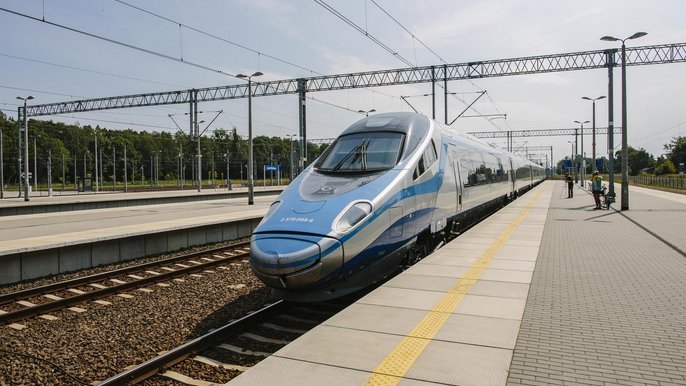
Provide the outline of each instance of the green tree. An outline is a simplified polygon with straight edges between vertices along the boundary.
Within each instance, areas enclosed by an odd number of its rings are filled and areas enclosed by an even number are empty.
[[[682,136],[672,138],[672,143],[664,145],[664,149],[668,152],[667,155],[667,159],[669,159],[674,166],[678,165],[681,163],[686,163],[686,137]]]
[[[676,169],[672,162],[668,159],[665,159],[661,157],[660,158],[657,163],[654,170],[655,175],[659,175],[674,174],[676,173]]]
[[[628,154],[628,164],[629,168],[628,173],[630,175],[637,175],[640,170],[652,167],[654,167],[655,163],[654,156],[650,154],[644,149],[636,149],[630,146],[629,146],[627,150]],[[617,156],[615,164],[616,172],[621,172],[621,167],[622,163],[621,159],[622,153],[617,151]]]

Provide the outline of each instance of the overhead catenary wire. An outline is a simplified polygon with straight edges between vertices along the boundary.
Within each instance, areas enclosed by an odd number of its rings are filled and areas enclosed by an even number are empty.
[[[331,13],[362,34],[395,57],[400,60],[407,65],[411,67],[416,67],[416,63],[414,64],[400,55],[400,54],[391,48],[369,33],[369,32],[352,21],[338,11],[322,0],[313,0],[318,4]]]
[[[0,56],[20,60],[36,63],[52,66],[95,74],[109,76],[118,78],[150,83],[169,86],[178,87],[188,88],[189,86],[170,83],[160,82],[152,80],[139,78],[104,72],[92,70],[50,62],[33,59],[25,58],[17,56],[6,54],[0,53]]]
[[[190,26],[181,22],[143,8],[130,4],[122,0],[113,0],[119,3],[139,11],[177,25],[184,28],[212,38],[244,50],[254,53],[258,55],[258,63],[260,57],[264,56],[278,62],[298,68],[316,75],[325,76],[326,74],[318,71],[298,64],[278,57],[249,47],[243,44],[238,43],[216,35],[200,29],[196,27]],[[396,96],[377,91],[376,90],[366,89],[370,92],[377,93],[392,98],[399,99]]]
[[[221,41],[234,46],[274,60],[318,75],[325,75],[316,71],[294,63],[277,57],[229,40],[208,32],[199,29],[161,15],[156,13],[131,4],[121,0],[113,0],[119,3],[150,15],[161,19],[178,25],[181,30],[181,27]]]
[[[212,72],[214,73],[236,78],[236,74],[230,73],[193,62],[185,60],[165,54],[126,43],[88,32],[57,23],[41,19],[30,15],[15,11],[0,6],[0,11],[6,12],[15,15],[63,29],[114,44],[159,57]]]
[[[185,60],[182,57],[178,58],[140,47],[101,36],[57,23],[46,21],[44,15],[42,19],[19,12],[0,7],[0,11],[2,11],[32,20],[42,22],[60,28],[118,45],[139,51],[203,69],[228,76],[235,77],[235,74],[231,74],[226,72],[196,63]],[[119,0],[114,0],[120,3],[151,15],[179,25],[202,34],[207,35],[236,46],[256,53],[260,55],[264,55],[275,60],[292,65],[296,67],[322,75],[324,75],[317,72],[258,51],[249,48],[214,35],[186,25],[160,15],[132,5]],[[368,90],[370,91],[394,98],[398,97],[372,90]],[[344,107],[329,103],[331,105],[342,109],[351,110]],[[63,96],[74,97],[73,96],[62,94],[57,94]],[[410,66],[412,64],[406,61]]]
[[[374,0],[369,0],[377,7],[404,30],[415,40],[419,42],[423,46],[443,63],[448,63],[442,58],[433,50],[420,39],[415,35],[394,17]],[[416,63],[416,58],[415,61]]]
[[[444,64],[448,63],[439,55],[411,31],[406,27],[396,18],[390,14],[390,13],[374,0],[370,0],[373,4],[395,23],[412,37],[413,41],[417,41],[437,58]],[[474,111],[480,115],[484,115],[473,106],[470,105],[464,100],[455,96],[456,95],[452,94],[453,98],[464,104],[466,107],[468,104],[470,109]],[[488,100],[489,99],[496,109],[496,111],[500,112],[500,110],[493,100],[490,95],[487,95]],[[480,91],[486,91],[482,89],[471,80],[467,79],[470,84]],[[500,127],[496,125],[489,121],[491,125],[495,127],[500,130]],[[438,85],[439,88],[443,88],[439,83]],[[416,61],[416,52],[415,55],[415,63]]]
[[[0,7],[0,11],[6,12],[32,20],[42,22],[56,27],[61,28],[77,33],[129,48],[164,58],[210,71],[233,77],[235,75],[197,63],[191,62],[178,58],[122,42],[101,36],[64,25],[44,20],[19,12]],[[395,56],[412,66],[412,63],[403,58],[396,52],[392,52]],[[329,5],[322,1],[318,0],[314,0],[326,8]],[[391,51],[390,48],[384,45],[380,41],[375,40],[388,50]],[[361,30],[358,26],[351,22],[356,29]],[[335,9],[331,8],[329,9],[335,13],[336,13]],[[342,15],[341,15],[344,20],[349,20]]]

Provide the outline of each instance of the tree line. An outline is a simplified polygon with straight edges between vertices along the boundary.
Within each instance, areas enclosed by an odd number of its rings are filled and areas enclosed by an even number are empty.
[[[642,148],[637,149],[630,146],[627,147],[628,158],[628,175],[635,176],[641,174],[666,175],[683,172],[683,165],[686,164],[686,137],[682,136],[677,136],[672,139],[670,143],[663,145],[666,154],[655,157]],[[615,153],[614,166],[615,173],[621,173],[622,161],[622,153],[619,151]],[[595,168],[590,158],[585,158],[587,167],[586,174],[592,173]],[[564,160],[560,160],[557,165],[557,173],[561,174],[566,172],[562,165]],[[581,163],[581,155],[577,155],[576,159],[572,160],[577,169]],[[607,168],[607,157],[602,157],[604,168]]]
[[[35,156],[39,184],[47,185],[48,163],[52,176],[52,183],[62,183],[64,170],[64,183],[70,186],[81,179],[95,176],[95,150],[97,141],[98,163],[102,162],[102,183],[122,182],[124,173],[124,152],[126,148],[126,163],[128,182],[141,181],[145,184],[160,181],[197,181],[197,139],[184,132],[151,132],[127,130],[115,130],[94,126],[28,119],[29,143],[29,171],[33,174]],[[235,184],[247,179],[248,142],[237,133],[237,128],[228,129],[220,128],[208,135],[200,137],[200,144],[202,181],[227,179],[227,174]],[[282,177],[288,179],[292,168],[295,175],[298,171],[299,142],[277,137],[258,136],[253,138],[254,166],[255,179],[271,178],[273,172],[264,173],[264,167],[272,165],[280,168]],[[4,178],[6,185],[17,184],[21,175],[19,169],[18,142],[19,127],[16,121],[8,118],[0,111],[0,126],[2,130]],[[328,146],[308,143],[308,159],[314,159]]]

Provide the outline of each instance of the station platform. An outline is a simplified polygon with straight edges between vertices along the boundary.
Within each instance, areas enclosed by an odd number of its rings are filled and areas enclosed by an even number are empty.
[[[574,197],[569,199],[562,181],[546,181],[384,285],[231,381],[231,385],[277,384],[282,385],[340,385],[363,384],[441,385],[646,384],[686,384],[686,239],[684,235],[686,196],[635,188],[630,188],[630,211],[595,210],[592,196],[576,184]]]
[[[264,196],[256,194],[253,205],[248,205],[247,197],[231,198],[216,198],[198,201],[194,200],[173,203],[115,207],[87,210],[53,212],[38,214],[6,216],[0,217],[0,284],[5,284],[146,256],[159,254],[195,246],[249,237],[276,196],[276,191],[267,196],[267,191],[263,191]],[[120,194],[99,194],[89,198],[90,202],[102,205],[111,205],[113,196],[135,200],[150,200],[179,197],[178,192],[150,192],[143,193]],[[83,195],[72,199],[83,199]],[[66,203],[68,198],[61,197]]]
[[[151,205],[245,197],[249,194],[247,187],[236,187],[231,190],[216,188],[203,188],[199,193],[197,189],[175,190],[132,191],[125,193],[121,191],[112,192],[108,191],[93,192],[55,191],[53,195],[49,195],[45,192],[35,192],[29,194],[30,201],[25,201],[23,197],[19,197],[17,191],[5,192],[5,198],[0,199],[0,217],[30,214],[82,210],[113,208],[130,206]],[[254,189],[254,196],[278,194],[283,190],[283,186],[256,187]]]

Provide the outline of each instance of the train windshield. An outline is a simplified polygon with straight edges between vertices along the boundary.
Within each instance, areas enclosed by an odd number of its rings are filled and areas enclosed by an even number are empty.
[[[372,132],[370,133],[356,133],[339,137],[315,166],[319,171],[332,172],[370,172],[386,170],[393,168],[399,160],[402,150],[405,134],[395,132]]]

